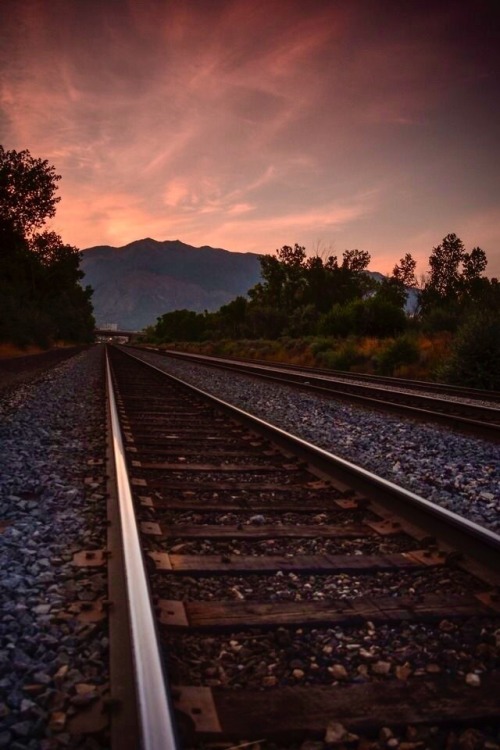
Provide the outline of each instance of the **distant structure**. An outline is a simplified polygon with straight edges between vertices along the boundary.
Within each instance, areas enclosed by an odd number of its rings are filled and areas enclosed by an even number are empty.
[[[120,330],[116,324],[104,324],[97,327],[94,331],[95,339],[97,343],[106,343],[112,342],[121,344],[139,340],[145,335],[142,331],[128,331]]]

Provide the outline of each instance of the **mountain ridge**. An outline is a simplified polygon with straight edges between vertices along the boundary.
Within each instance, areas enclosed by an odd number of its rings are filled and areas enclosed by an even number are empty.
[[[94,292],[92,300],[97,324],[115,323],[121,328],[136,330],[155,323],[157,317],[172,310],[186,308],[199,312],[216,310],[239,295],[243,295],[260,280],[260,255],[253,253],[239,253],[209,246],[195,247],[178,240],[158,241],[148,237],[118,247],[99,245],[84,249],[82,253],[81,268],[84,273],[83,284],[93,286]]]

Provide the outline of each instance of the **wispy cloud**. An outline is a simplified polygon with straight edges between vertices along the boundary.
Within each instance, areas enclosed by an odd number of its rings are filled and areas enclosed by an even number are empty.
[[[491,23],[486,10],[477,10],[474,3],[405,3],[375,12],[364,0],[339,0],[335,3],[295,0],[222,0],[216,3],[151,0],[87,0],[81,3],[4,0],[0,7],[3,49],[0,70],[0,141],[8,148],[25,148],[53,163],[64,178],[59,185],[63,197],[55,222],[66,240],[82,247],[101,243],[122,244],[147,235],[165,239],[177,236],[188,242],[267,252],[284,243],[298,241],[311,248],[317,239],[367,248],[378,262],[392,266],[405,250],[424,254],[424,243],[438,243],[443,225],[478,236],[471,242],[498,253],[500,219],[487,200],[500,190],[498,169],[471,169],[471,165],[488,163],[479,144],[488,143],[490,165],[498,156],[499,110],[494,103],[498,53],[485,34]],[[443,195],[441,214],[436,207],[436,196]],[[467,32],[468,44],[461,43],[461,32]]]

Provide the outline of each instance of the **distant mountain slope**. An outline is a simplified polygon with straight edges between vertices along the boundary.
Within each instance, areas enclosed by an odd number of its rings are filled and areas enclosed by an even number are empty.
[[[130,243],[123,247],[97,246],[83,251],[81,266],[85,276],[81,283],[93,286],[94,294],[92,300],[97,324],[116,323],[123,329],[138,330],[155,323],[157,317],[172,310],[187,308],[198,312],[216,310],[239,295],[243,295],[260,280],[260,256],[252,253],[239,253],[208,247],[195,248],[178,240],[160,242],[148,238]]]

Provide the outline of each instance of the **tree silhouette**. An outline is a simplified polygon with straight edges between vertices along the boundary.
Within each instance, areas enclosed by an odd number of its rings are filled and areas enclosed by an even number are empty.
[[[7,151],[0,144],[0,217],[5,220],[10,220],[16,229],[20,230],[25,236],[29,235],[33,230],[42,227],[47,218],[55,216],[55,207],[60,198],[55,196],[57,182],[61,177],[55,173],[55,168],[45,160],[33,158],[28,150],[18,152],[13,150]]]
[[[54,216],[58,198],[55,194],[59,177],[46,160],[33,158],[27,150],[19,152],[6,150],[0,145],[0,338],[22,345],[34,342],[46,347],[52,340],[81,341],[91,340],[95,323],[92,314],[90,287],[82,288],[79,282],[84,277],[79,267],[80,254],[77,248],[65,244],[57,233],[48,231],[38,232],[48,218]]]

